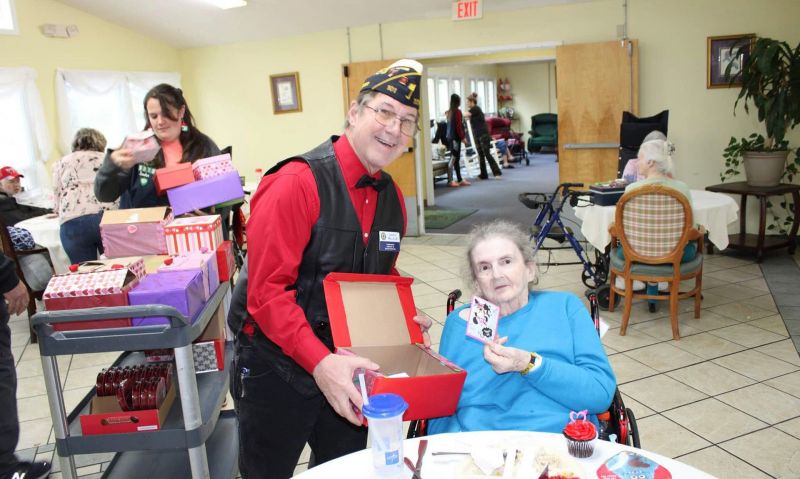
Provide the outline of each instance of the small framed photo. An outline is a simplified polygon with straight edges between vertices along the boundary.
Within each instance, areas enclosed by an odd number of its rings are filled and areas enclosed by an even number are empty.
[[[744,64],[749,57],[755,38],[755,34],[740,34],[736,35],[707,37],[707,88],[728,88],[741,86],[741,81],[737,78],[741,72]],[[726,71],[730,65],[730,77],[726,77]]]
[[[299,81],[299,72],[270,75],[270,79],[273,109],[274,114],[284,113],[297,112],[302,112],[302,105]]]

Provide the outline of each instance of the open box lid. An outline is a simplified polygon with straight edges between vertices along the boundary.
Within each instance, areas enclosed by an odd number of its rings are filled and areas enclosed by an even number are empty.
[[[171,217],[169,207],[163,206],[161,207],[142,208],[111,210],[106,210],[102,215],[101,225],[131,224],[136,223],[152,223],[163,222]]]
[[[412,320],[416,313],[411,286],[413,278],[400,276],[348,273],[338,273],[334,272],[327,275],[323,283],[333,341],[335,347],[370,346],[386,346],[419,343],[424,342],[420,326]]]

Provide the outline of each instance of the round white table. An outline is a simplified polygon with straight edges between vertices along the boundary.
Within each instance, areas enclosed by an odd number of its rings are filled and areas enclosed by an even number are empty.
[[[704,227],[708,233],[709,241],[720,250],[724,250],[729,244],[727,225],[738,219],[739,206],[736,201],[727,195],[701,190],[691,190],[694,222]],[[582,221],[581,232],[588,242],[599,250],[604,250],[611,240],[608,228],[615,220],[615,214],[616,206],[605,206],[591,205],[584,207],[578,206],[573,208],[576,217]]]
[[[47,215],[32,218],[19,222],[14,226],[26,229],[31,232],[34,240],[37,244],[47,248],[50,254],[56,273],[61,274],[67,272],[71,263],[61,243],[60,236],[60,225],[58,217],[49,217]]]
[[[465,462],[471,460],[469,456],[452,455],[432,456],[432,452],[469,452],[484,451],[490,448],[509,451],[519,449],[526,455],[529,450],[532,456],[542,448],[559,455],[567,455],[566,439],[561,434],[515,431],[487,431],[479,432],[443,434],[405,440],[403,446],[403,455],[416,464],[419,439],[429,440],[420,473],[422,479],[444,479],[466,477],[461,475]],[[637,449],[610,442],[597,440],[593,456],[585,459],[577,459],[570,456],[568,460],[576,466],[578,470],[574,471],[580,478],[591,479],[598,477],[596,471],[604,462],[621,451],[632,451],[648,458],[667,468],[673,479],[689,478],[694,479],[714,479],[710,475],[690,466],[677,461],[645,450]],[[369,448],[317,466],[296,476],[300,479],[331,478],[345,477],[352,479],[376,477],[372,464],[371,450]],[[527,478],[536,477],[531,470],[516,471],[505,479]],[[411,470],[404,466],[402,475],[397,476],[404,479],[413,477]],[[476,479],[489,476],[468,476]]]

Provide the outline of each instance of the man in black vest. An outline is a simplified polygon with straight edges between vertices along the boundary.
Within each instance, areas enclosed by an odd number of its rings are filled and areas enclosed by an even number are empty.
[[[235,334],[236,357],[232,371],[232,391],[239,420],[240,472],[244,478],[290,478],[306,442],[311,445],[316,465],[366,447],[367,435],[352,407],[361,408],[362,400],[351,379],[356,368],[378,369],[378,365],[367,358],[335,355],[321,280],[330,272],[396,274],[395,263],[406,222],[403,197],[396,183],[382,170],[404,153],[417,130],[421,64],[403,59],[367,78],[348,113],[343,137],[334,136],[308,153],[280,162],[267,172],[252,200],[248,231],[248,260],[236,288],[229,321]],[[428,317],[414,317],[425,332],[431,323]]]

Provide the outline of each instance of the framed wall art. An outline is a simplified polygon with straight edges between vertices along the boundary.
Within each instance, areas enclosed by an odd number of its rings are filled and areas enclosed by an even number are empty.
[[[749,55],[755,39],[755,34],[740,34],[738,35],[716,36],[707,38],[707,88],[728,88],[741,86],[741,82],[737,77]],[[730,64],[730,78],[726,77],[725,73]]]
[[[299,72],[293,72],[273,75],[270,75],[270,80],[273,110],[275,114],[283,113],[298,112],[302,112],[302,105],[299,81]]]

